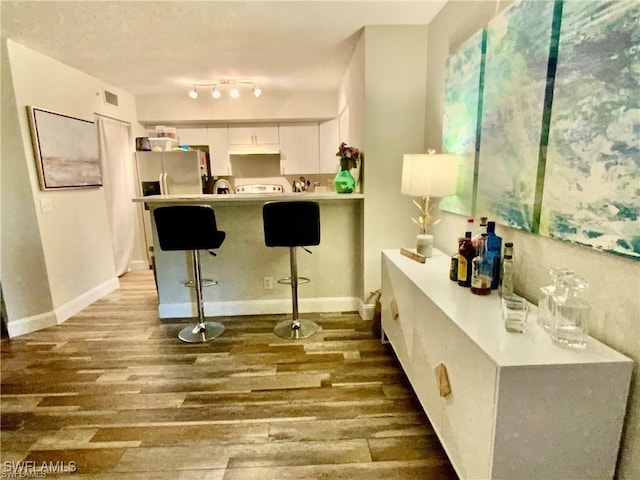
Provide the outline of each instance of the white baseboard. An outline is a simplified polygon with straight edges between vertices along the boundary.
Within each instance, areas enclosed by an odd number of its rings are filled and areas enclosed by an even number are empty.
[[[12,338],[56,325],[62,323],[69,318],[82,310],[97,300],[119,288],[119,280],[114,277],[86,292],[54,310],[33,316],[14,320],[7,322],[7,330],[10,338]]]
[[[269,314],[281,314],[290,313],[292,309],[291,299],[273,299],[269,300],[232,301],[214,302],[204,302],[205,316],[223,316]],[[325,298],[305,298],[299,300],[299,309],[300,313],[317,312],[337,312],[358,311],[361,300],[356,297],[329,297]],[[166,303],[159,305],[159,318],[192,318],[197,316],[196,303]]]
[[[12,338],[49,327],[57,325],[56,316],[52,310],[48,312],[7,322],[6,324],[9,337]]]
[[[133,260],[129,265],[130,270],[134,271],[135,270],[148,270],[149,268],[149,262],[145,260]]]
[[[58,324],[62,323],[69,318],[106,295],[119,288],[119,281],[117,277],[113,277],[61,306],[56,308],[55,312]]]

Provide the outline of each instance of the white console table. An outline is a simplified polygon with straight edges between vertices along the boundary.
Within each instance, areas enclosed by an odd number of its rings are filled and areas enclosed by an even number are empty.
[[[461,479],[582,479],[613,478],[624,418],[633,364],[631,360],[592,338],[584,351],[575,351],[554,345],[547,334],[537,325],[535,305],[530,312],[527,334],[508,333],[503,327],[500,300],[496,291],[484,297],[474,295],[448,278],[450,257],[437,250],[423,265],[402,255],[399,250],[385,250],[382,254],[382,327],[452,463]],[[440,364],[445,366],[452,391],[442,397],[433,371]]]

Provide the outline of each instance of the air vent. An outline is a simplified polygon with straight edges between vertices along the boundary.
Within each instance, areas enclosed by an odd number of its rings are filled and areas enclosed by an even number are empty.
[[[107,90],[104,90],[104,95],[105,103],[115,106],[118,106],[118,96],[114,93],[111,92]]]

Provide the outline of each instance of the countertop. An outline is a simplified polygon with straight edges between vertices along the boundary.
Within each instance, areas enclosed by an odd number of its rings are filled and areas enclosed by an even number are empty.
[[[281,200],[295,200],[334,201],[354,201],[364,199],[364,194],[355,193],[347,194],[340,194],[333,192],[324,192],[320,193],[308,192],[303,192],[299,193],[263,194],[232,194],[216,195],[210,194],[156,195],[133,198],[133,202],[146,203],[216,203],[261,202]]]

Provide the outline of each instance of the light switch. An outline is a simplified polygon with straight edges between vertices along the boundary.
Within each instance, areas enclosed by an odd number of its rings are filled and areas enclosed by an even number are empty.
[[[52,206],[50,200],[46,198],[42,198],[40,201],[41,205],[41,209],[42,213],[48,213],[52,211]]]

